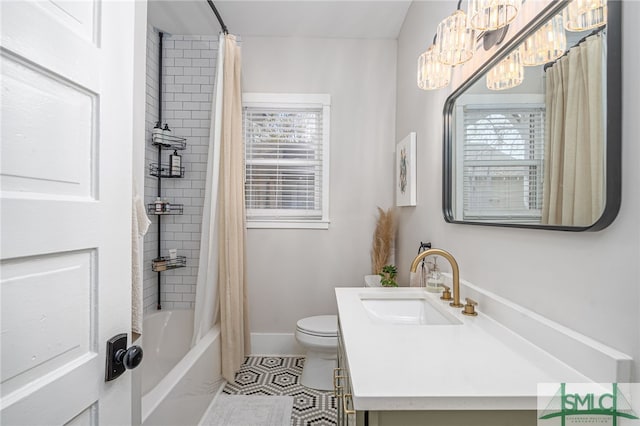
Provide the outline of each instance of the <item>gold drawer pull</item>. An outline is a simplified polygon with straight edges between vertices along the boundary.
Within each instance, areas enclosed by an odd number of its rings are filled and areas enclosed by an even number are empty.
[[[339,394],[338,390],[343,389],[344,385],[340,385],[340,379],[344,379],[345,377],[344,375],[340,375],[339,372],[341,372],[342,368],[334,368],[333,380],[334,394],[334,395],[337,399],[343,395]]]
[[[350,409],[349,410],[349,405],[353,406],[353,403],[352,394],[344,394],[342,397],[343,401],[343,405],[344,411],[345,414],[350,415],[356,414],[356,410],[354,408]],[[351,401],[351,404],[347,404],[347,400]]]

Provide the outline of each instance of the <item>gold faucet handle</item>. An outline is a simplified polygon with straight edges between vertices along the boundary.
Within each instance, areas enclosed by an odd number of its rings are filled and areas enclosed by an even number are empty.
[[[476,313],[475,308],[478,304],[476,301],[470,298],[465,298],[466,303],[462,312],[464,315],[473,316],[477,316],[477,311]]]
[[[444,289],[440,298],[442,300],[448,301],[453,300],[449,286],[442,284],[442,288]]]

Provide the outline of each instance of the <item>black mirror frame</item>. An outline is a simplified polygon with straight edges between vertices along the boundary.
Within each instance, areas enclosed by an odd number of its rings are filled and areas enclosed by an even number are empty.
[[[455,220],[452,209],[453,171],[452,165],[453,161],[452,117],[456,99],[496,64],[506,56],[510,50],[520,44],[539,27],[561,10],[571,1],[562,0],[552,3],[509,41],[500,52],[495,55],[475,72],[447,98],[443,111],[443,173],[442,198],[444,219],[448,223],[521,228],[554,230],[575,232],[584,231],[599,231],[610,225],[616,217],[621,206],[622,166],[622,73],[621,67],[622,25],[622,2],[618,0],[608,1],[607,46],[607,79],[606,150],[605,177],[606,181],[605,196],[605,204],[602,214],[596,222],[589,226],[581,227],[576,226],[538,225],[479,222]]]

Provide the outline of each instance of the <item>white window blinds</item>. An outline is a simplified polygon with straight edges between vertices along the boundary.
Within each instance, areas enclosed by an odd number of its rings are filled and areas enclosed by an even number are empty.
[[[275,103],[263,102],[245,102],[243,109],[243,118],[245,142],[245,193],[247,220],[262,222],[328,222],[328,106],[316,103],[309,104],[301,103],[297,97],[298,102],[290,103],[279,101]]]
[[[528,106],[465,105],[463,112],[463,130],[464,142],[462,152],[462,175],[458,177],[461,181],[463,197],[463,216],[465,220],[486,220],[509,221],[539,223],[542,204],[544,152],[544,105]]]

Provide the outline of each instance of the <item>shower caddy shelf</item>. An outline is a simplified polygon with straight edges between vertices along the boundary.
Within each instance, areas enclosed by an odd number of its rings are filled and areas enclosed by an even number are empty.
[[[147,204],[147,215],[182,215],[184,211],[184,204],[173,204],[165,205],[163,211],[156,211],[156,203]]]
[[[149,166],[149,173],[151,176],[165,178],[184,178],[185,167],[181,166],[177,171],[178,173],[172,174],[172,168],[169,163],[151,163]]]
[[[186,147],[186,138],[179,137],[168,134],[153,134],[152,137],[152,144],[166,150],[184,150]]]
[[[152,271],[158,273],[158,296],[157,309],[161,310],[161,285],[160,274],[165,271],[186,267],[186,256],[176,256],[174,259],[166,256],[161,256],[161,216],[168,215],[182,215],[184,211],[184,204],[169,203],[163,204],[161,211],[156,210],[156,203],[148,203],[147,208],[148,214],[158,216],[158,228],[157,257],[152,260]],[[181,166],[178,173],[172,173],[172,169],[169,163],[162,163],[162,152],[166,150],[171,151],[186,150],[186,139],[168,134],[152,134],[152,145],[158,147],[158,162],[149,164],[149,175],[158,178],[158,184],[157,197],[160,198],[162,194],[162,188],[161,183],[162,179],[184,178],[185,168]]]
[[[160,257],[152,260],[152,270],[155,272],[161,272],[167,270],[179,268],[186,267],[186,256],[177,256],[176,258],[164,257]]]

